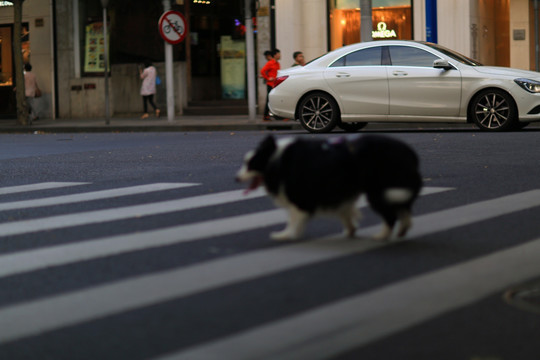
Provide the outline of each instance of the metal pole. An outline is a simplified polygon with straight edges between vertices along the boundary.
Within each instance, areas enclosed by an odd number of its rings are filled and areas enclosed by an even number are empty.
[[[172,45],[165,41],[165,58],[166,80],[166,89],[167,111],[167,118],[170,123],[174,122],[175,110],[174,87],[173,60],[173,50]],[[170,0],[163,0],[164,11],[168,11],[171,9]]]
[[[534,0],[534,9],[535,29],[535,69],[537,72],[540,71],[540,60],[539,55],[540,57],[539,50],[539,29],[538,8],[538,0]]]
[[[105,113],[106,125],[110,125],[110,110],[109,101],[110,103],[109,94],[108,68],[108,57],[107,24],[107,10],[106,5],[103,9],[103,24],[104,46],[104,59],[105,69],[104,73],[105,89]]]
[[[372,18],[372,0],[360,0],[361,22],[361,30],[360,28],[361,36],[361,42],[373,41],[372,34],[373,29]]]
[[[249,121],[255,122],[256,112],[256,103],[255,99],[256,95],[255,88],[256,84],[255,71],[255,56],[253,32],[251,8],[251,0],[245,0],[245,13],[246,35],[246,51],[247,73],[247,86]]]
[[[79,0],[72,0],[73,11],[72,15],[73,23],[73,38],[74,66],[75,78],[79,79],[81,76],[81,67],[80,44],[80,32],[79,9]]]
[[[53,69],[53,72],[51,78],[51,116],[52,120],[56,120],[57,102],[57,91],[56,93],[57,85],[57,76],[56,53],[56,41],[51,41],[51,58],[50,58]],[[55,1],[53,0],[50,4],[50,13],[52,17],[52,21],[50,23],[50,35],[51,39],[55,39],[55,26],[56,22],[55,17]],[[79,67],[79,73],[80,71],[80,65]]]

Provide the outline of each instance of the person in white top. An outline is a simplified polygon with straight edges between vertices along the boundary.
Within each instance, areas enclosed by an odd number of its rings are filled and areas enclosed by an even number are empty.
[[[24,66],[25,94],[28,108],[28,112],[30,119],[30,123],[38,119],[37,115],[34,108],[34,101],[37,92],[40,92],[37,82],[35,74],[31,72],[32,68],[31,64],[27,63]]]
[[[153,108],[157,117],[160,115],[160,111],[154,103],[153,99],[156,92],[156,85],[157,71],[150,61],[144,62],[144,69],[139,69],[140,73],[140,77],[143,81],[141,87],[140,93],[143,98],[144,113],[141,118],[145,119],[149,117],[148,110],[148,101]]]

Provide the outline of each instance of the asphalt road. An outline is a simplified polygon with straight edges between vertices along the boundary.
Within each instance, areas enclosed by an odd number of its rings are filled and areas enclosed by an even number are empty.
[[[531,360],[540,358],[540,199],[539,132],[535,129],[492,135],[475,131],[433,131],[388,131],[383,134],[401,139],[413,146],[420,156],[425,188],[414,209],[414,226],[407,239],[383,244],[368,238],[379,230],[380,220],[367,208],[356,240],[343,239],[338,221],[318,218],[309,224],[304,241],[289,243],[271,242],[269,232],[283,228],[286,217],[261,191],[244,197],[243,186],[233,181],[245,152],[254,147],[269,131],[237,132],[0,135],[0,359],[410,359]],[[277,136],[335,137],[343,134],[316,135],[287,131],[273,133]]]

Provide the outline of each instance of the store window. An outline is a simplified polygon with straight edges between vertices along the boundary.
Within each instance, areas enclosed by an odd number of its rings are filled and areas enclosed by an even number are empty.
[[[372,36],[374,40],[393,39],[408,40],[412,39],[412,9],[411,0],[372,0],[372,15],[373,29]],[[330,0],[330,43],[332,50],[346,45],[361,42],[360,28],[361,10],[359,6],[360,0]]]
[[[135,63],[142,63],[147,60],[154,62],[164,62],[164,41],[160,36],[157,26],[158,20],[164,11],[162,1],[132,0],[116,0],[111,2],[107,12],[108,20],[108,45],[109,65]],[[103,17],[103,8],[100,0],[79,0],[80,37],[79,42],[81,51],[80,58],[84,76],[101,76],[105,69],[104,56]],[[173,57],[176,62],[185,59],[185,50],[184,43],[173,46]],[[183,12],[183,6],[174,4],[171,9]]]

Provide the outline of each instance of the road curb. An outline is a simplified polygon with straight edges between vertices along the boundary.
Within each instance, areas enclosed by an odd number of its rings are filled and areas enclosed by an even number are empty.
[[[193,132],[216,131],[271,131],[302,130],[301,125],[292,123],[290,124],[237,124],[215,125],[163,125],[139,126],[117,125],[104,125],[88,126],[82,125],[78,126],[60,125],[47,125],[43,126],[35,125],[25,127],[23,126],[12,126],[0,127],[0,133],[13,133],[36,134],[54,133],[87,132],[103,133],[112,132]]]

